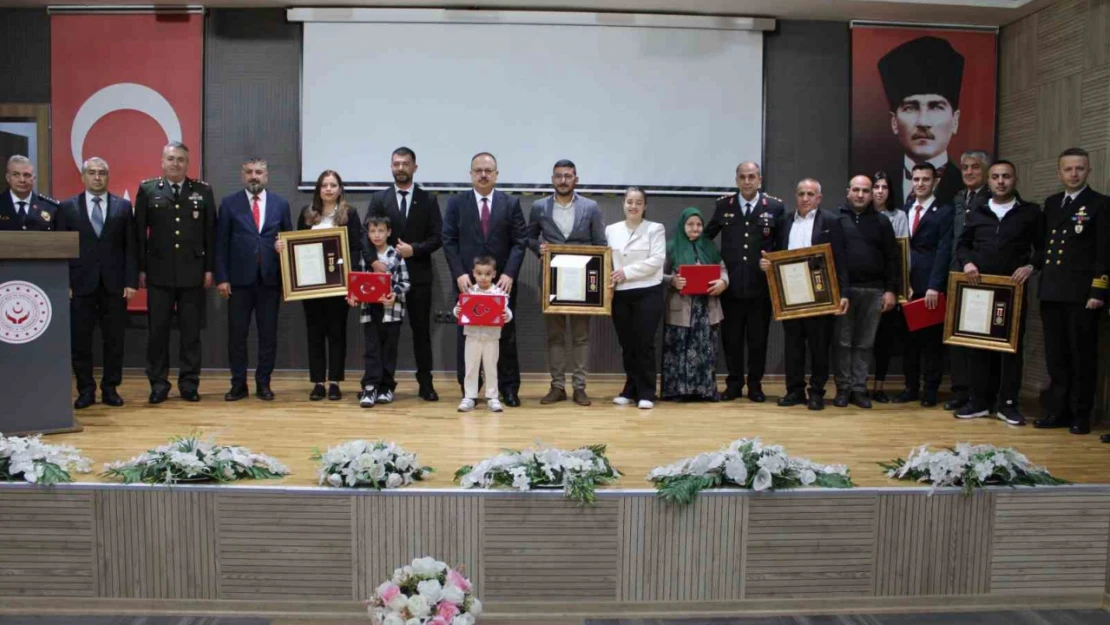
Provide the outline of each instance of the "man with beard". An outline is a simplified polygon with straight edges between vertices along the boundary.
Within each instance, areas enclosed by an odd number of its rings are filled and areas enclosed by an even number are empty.
[[[407,147],[398,147],[391,155],[391,170],[395,185],[372,195],[367,214],[367,222],[372,215],[389,218],[391,226],[389,242],[403,259],[408,270],[410,279],[410,289],[404,296],[412,334],[419,396],[426,401],[438,401],[439,397],[434,387],[432,376],[433,363],[431,335],[432,285],[432,254],[442,247],[442,219],[437,199],[414,182],[414,175],[418,168],[414,151]]]
[[[964,64],[964,57],[956,52],[947,40],[931,36],[918,38],[896,47],[879,61],[878,67],[889,106],[891,130],[901,145],[901,158],[894,166],[887,169],[892,175],[890,182],[892,197],[902,204],[912,200],[912,173],[914,165],[926,163],[933,165],[937,173],[936,200],[943,205],[950,205],[961,184],[959,173],[950,160],[947,151],[950,140],[958,132],[960,117],[959,103]]]
[[[721,335],[728,372],[726,388],[720,399],[727,401],[742,397],[745,380],[745,342],[747,347],[747,372],[748,398],[757,403],[766,401],[761,384],[765,369],[768,336],[771,317],[771,304],[766,277],[759,264],[762,251],[773,251],[780,219],[784,212],[783,201],[761,192],[762,179],[759,164],[750,161],[739,164],[735,173],[738,192],[719,198],[712,218],[706,226],[704,235],[711,240],[721,233],[720,249],[729,275],[729,286],[720,299],[724,315]]]
[[[231,371],[231,388],[225,396],[225,401],[236,401],[247,397],[249,393],[246,382],[247,357],[247,340],[252,312],[254,314],[258,338],[258,364],[255,375],[257,397],[268,402],[274,398],[270,385],[270,378],[275,365],[278,316],[281,298],[280,277],[280,262],[275,246],[278,233],[292,230],[289,204],[286,200],[266,189],[268,182],[268,166],[265,160],[252,156],[243,162],[241,174],[245,190],[224,198],[219,207],[215,251],[215,277],[219,295],[228,300],[229,337],[228,352]]]
[[[532,204],[528,225],[527,246],[541,257],[549,244],[606,246],[605,225],[596,202],[574,193],[578,180],[575,163],[565,159],[555,163],[552,177],[553,195],[536,201]],[[547,355],[551,378],[551,388],[540,404],[549,404],[567,400],[565,379],[566,357],[566,328],[569,323],[572,344],[573,374],[573,402],[584,407],[592,404],[585,390],[589,348],[589,315],[546,314],[544,318],[547,338]]]

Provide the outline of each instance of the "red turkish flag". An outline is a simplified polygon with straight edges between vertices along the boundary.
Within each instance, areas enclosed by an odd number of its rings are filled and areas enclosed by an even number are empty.
[[[147,14],[129,15],[76,14],[51,16],[52,138],[52,191],[61,200],[83,191],[80,175],[82,161],[96,155],[110,164],[110,192],[133,200],[141,180],[160,175],[161,148],[169,141],[181,141],[190,148],[189,177],[199,177],[201,149],[203,59],[203,16],[199,14]]]

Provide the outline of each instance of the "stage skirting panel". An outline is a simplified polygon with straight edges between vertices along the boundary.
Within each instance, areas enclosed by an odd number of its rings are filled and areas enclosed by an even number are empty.
[[[245,614],[358,621],[362,600],[399,565],[426,554],[464,567],[488,609],[483,623],[542,622],[543,618],[729,614],[845,610],[944,610],[1030,606],[1096,608],[1105,604],[1110,536],[1110,486],[1082,486],[1041,489],[991,489],[969,497],[952,490],[902,489],[813,490],[767,494],[719,491],[704,494],[690,507],[669,506],[646,491],[603,491],[592,508],[565,502],[558,494],[460,491],[397,491],[385,493],[282,487],[132,487],[77,483],[49,490],[16,485],[0,485],[0,613],[141,614]]]

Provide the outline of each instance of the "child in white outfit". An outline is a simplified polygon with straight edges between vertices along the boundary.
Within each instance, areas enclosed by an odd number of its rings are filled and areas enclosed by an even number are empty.
[[[468,412],[474,409],[478,392],[480,370],[484,371],[486,394],[488,409],[492,412],[502,412],[502,407],[498,397],[497,365],[499,356],[499,341],[501,334],[501,327],[493,326],[477,326],[467,325],[462,329],[465,339],[464,358],[465,366],[464,389],[465,396],[458,406],[458,412]],[[467,292],[473,294],[502,295],[508,298],[508,294],[492,283],[496,276],[496,263],[492,257],[480,256],[474,260],[472,272],[476,282]],[[506,324],[512,320],[512,312],[506,304],[502,317]],[[460,309],[457,303],[452,312],[457,319],[460,313]]]

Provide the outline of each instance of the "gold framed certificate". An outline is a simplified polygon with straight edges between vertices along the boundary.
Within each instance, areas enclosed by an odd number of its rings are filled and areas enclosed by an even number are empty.
[[[979,283],[974,285],[969,282],[965,273],[951,271],[949,275],[944,333],[944,344],[1012,353],[1017,353],[1020,333],[1020,324],[1024,285],[1014,283],[1010,276],[981,275]]]
[[[900,280],[900,285],[897,294],[897,300],[900,305],[909,301],[910,289],[910,245],[908,237],[898,237],[897,239],[900,255],[900,268],[899,272]]]
[[[283,301],[293,301],[336,296],[346,296],[348,292],[348,278],[352,260],[348,258],[347,228],[326,228],[279,233],[278,238],[285,242],[285,249],[280,255]]]
[[[839,311],[841,297],[831,247],[828,243],[795,250],[767,253],[766,258],[772,265],[767,274],[774,320],[786,320],[831,314]]]
[[[548,244],[541,260],[543,270],[542,281],[542,313],[548,314],[611,315],[612,290],[609,285],[611,270],[611,248],[606,246],[562,245]]]

